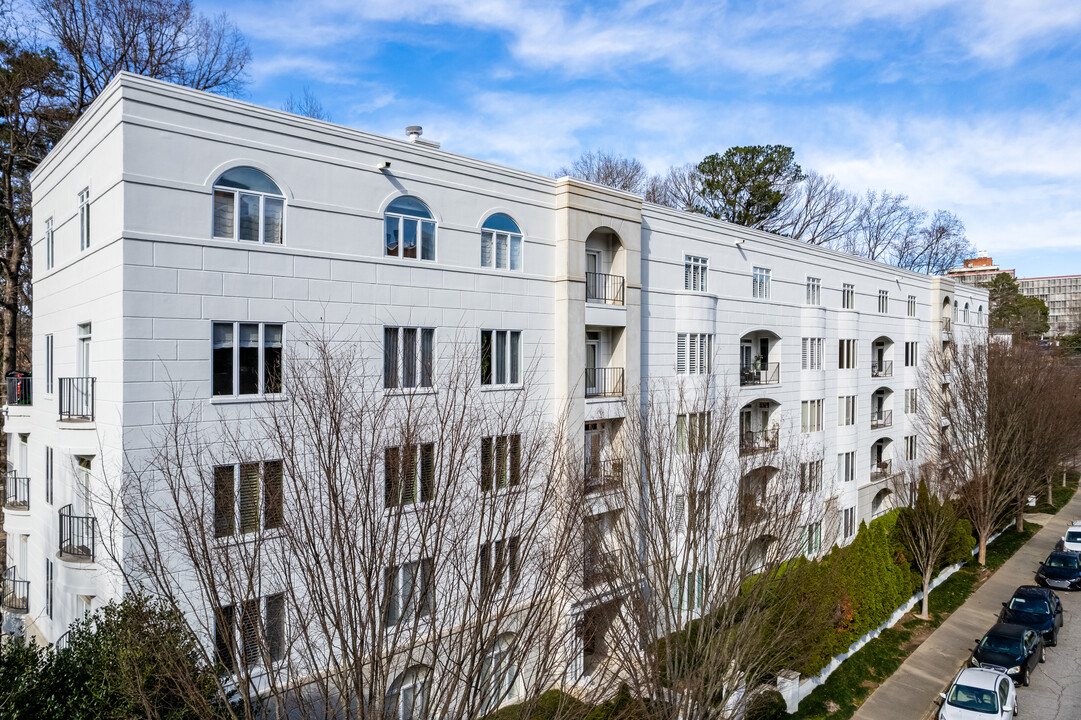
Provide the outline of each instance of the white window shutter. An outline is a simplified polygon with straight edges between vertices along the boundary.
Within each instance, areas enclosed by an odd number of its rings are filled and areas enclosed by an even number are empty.
[[[677,374],[685,374],[687,371],[687,334],[677,334],[677,347],[676,370]]]
[[[808,352],[809,338],[802,338],[801,347],[801,369],[805,370],[808,369]]]
[[[699,337],[696,333],[689,336],[689,354],[688,372],[694,374],[698,372],[698,343]]]

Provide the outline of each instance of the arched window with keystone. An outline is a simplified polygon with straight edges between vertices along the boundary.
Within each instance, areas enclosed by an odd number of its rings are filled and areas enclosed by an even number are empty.
[[[384,213],[385,229],[385,256],[435,261],[436,249],[436,224],[433,214],[423,202],[413,196],[402,196],[391,202]]]
[[[217,238],[269,244],[282,244],[284,239],[284,217],[285,197],[277,184],[261,171],[250,167],[235,167],[223,173],[214,183],[213,237]]]

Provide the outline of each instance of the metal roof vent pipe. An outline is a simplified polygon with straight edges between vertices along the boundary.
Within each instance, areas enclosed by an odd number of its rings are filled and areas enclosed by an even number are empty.
[[[410,142],[434,148],[440,148],[440,143],[434,141],[426,140],[421,138],[423,131],[422,126],[417,125],[414,125],[406,127],[406,133]]]

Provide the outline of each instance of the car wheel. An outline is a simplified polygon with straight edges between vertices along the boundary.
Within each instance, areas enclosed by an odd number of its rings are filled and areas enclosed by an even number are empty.
[[[1013,716],[1017,716],[1018,712],[1019,700],[1015,693],[1015,698],[1013,710]]]
[[[1029,669],[1027,665],[1022,667],[1019,682],[1020,686],[1029,686]]]
[[[1053,647],[1057,647],[1058,641],[1058,636],[1059,632],[1056,627],[1052,635],[1051,644]]]
[[[1045,659],[1045,646],[1041,644],[1041,648],[1039,658],[1039,662],[1043,664],[1046,660]]]

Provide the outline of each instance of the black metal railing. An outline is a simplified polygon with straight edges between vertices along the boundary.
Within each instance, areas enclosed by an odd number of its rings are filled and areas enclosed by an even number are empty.
[[[94,420],[95,414],[95,399],[96,377],[72,377],[59,379],[59,408],[60,420]]]
[[[739,504],[739,520],[741,525],[745,527],[754,525],[765,519],[766,511],[761,503],[763,499],[759,496],[752,493],[748,493],[741,498]]]
[[[2,604],[4,609],[10,612],[25,614],[29,612],[29,581],[17,579],[17,568],[14,566],[7,568],[3,575]]]
[[[10,377],[6,379],[6,391],[7,405],[12,406],[28,406],[32,405],[32,377]]]
[[[30,478],[18,476],[14,469],[5,474],[3,488],[4,492],[3,505],[5,509],[21,511],[29,510],[30,500]]]
[[[944,333],[950,333],[952,330],[952,319],[947,317],[942,319],[942,324],[941,331]]]
[[[96,533],[96,521],[92,516],[78,515],[73,514],[73,506],[69,504],[59,510],[59,554],[62,559],[82,561],[93,561],[95,557]]]
[[[67,649],[69,642],[69,636],[70,630],[64,632],[53,644],[54,649],[57,651],[62,651]]]
[[[617,551],[587,551],[584,566],[584,584],[587,589],[602,583],[615,581],[619,575],[619,556]]]
[[[871,366],[871,377],[891,377],[893,374],[893,361],[886,361],[882,362],[872,361]]]
[[[585,372],[585,394],[586,398],[595,397],[621,397],[624,393],[624,368],[592,368],[586,367]]]
[[[602,273],[596,273],[586,272],[586,297],[587,301],[603,302],[608,304],[623,305],[625,293],[625,278],[621,276]]]
[[[873,411],[871,418],[871,428],[875,429],[893,426],[892,425],[892,410],[884,410],[880,411]]]
[[[740,373],[740,385],[745,386],[756,385],[775,384],[780,382],[779,369],[779,363],[762,363],[757,367],[750,365],[741,366]]]
[[[588,493],[621,488],[623,484],[623,460],[619,458],[587,463],[586,467],[585,488]]]
[[[745,431],[740,434],[740,442],[739,451],[741,455],[746,455],[777,450],[778,445],[779,435],[779,429],[774,428],[770,429],[757,431]]]
[[[892,460],[885,460],[872,465],[871,473],[871,481],[877,481],[885,479],[892,475]]]

